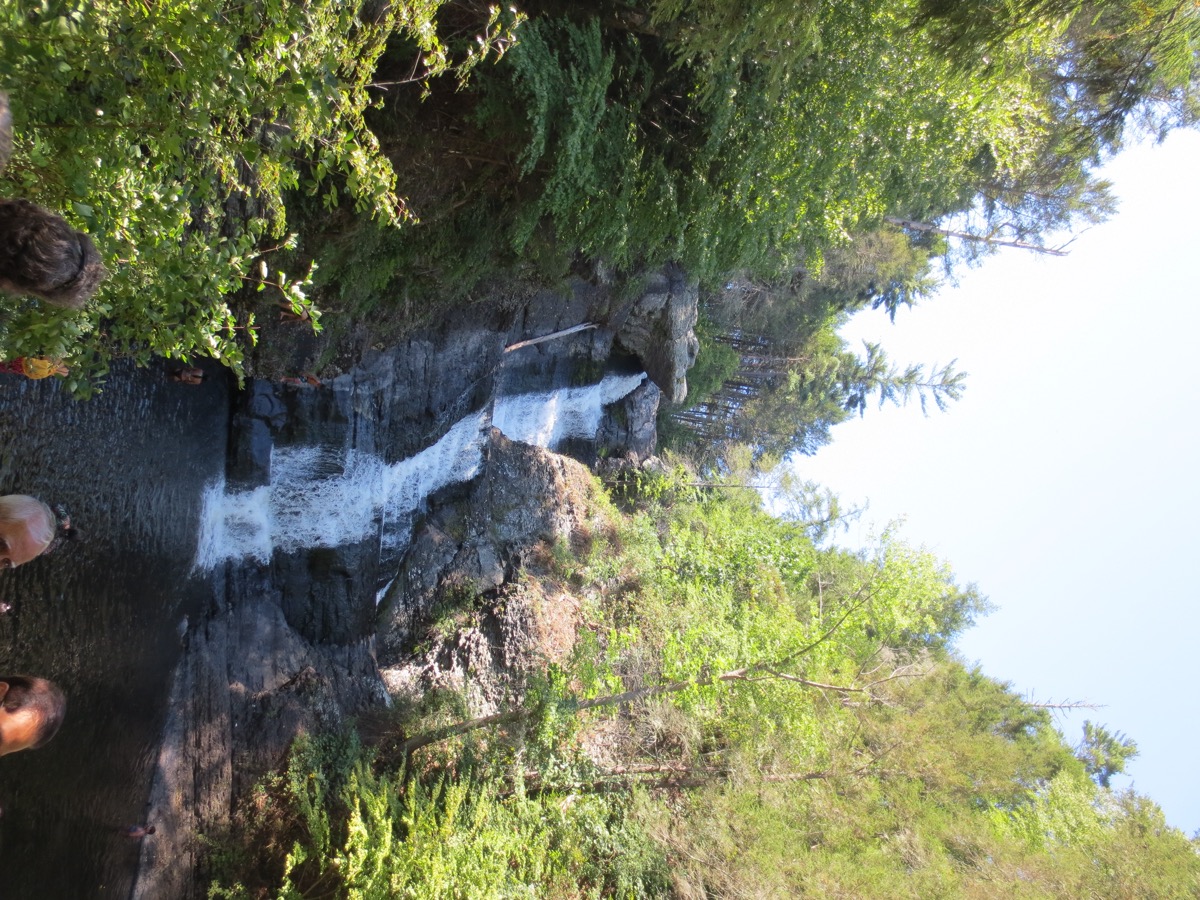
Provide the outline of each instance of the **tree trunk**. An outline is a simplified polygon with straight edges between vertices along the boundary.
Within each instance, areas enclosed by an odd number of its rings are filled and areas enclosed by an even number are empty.
[[[1029,250],[1044,254],[1056,256],[1067,256],[1068,252],[1060,249],[1046,247],[1022,241],[983,236],[965,232],[948,229],[929,223],[925,223],[893,217],[885,217],[885,221],[891,224],[902,228],[929,233],[936,233],[951,237],[955,237],[974,242],[983,243],[993,246],[1004,246]]]

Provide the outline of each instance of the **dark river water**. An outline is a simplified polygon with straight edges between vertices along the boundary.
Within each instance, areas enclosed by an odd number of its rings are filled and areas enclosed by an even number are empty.
[[[0,599],[13,606],[0,620],[0,671],[36,675],[56,681],[67,694],[67,714],[60,732],[45,748],[0,757],[0,899],[127,897],[135,871],[139,842],[120,833],[122,826],[142,822],[174,665],[181,651],[177,625],[185,614],[201,612],[212,597],[204,578],[192,573],[204,486],[225,472],[231,382],[216,368],[199,387],[170,382],[162,365],[145,370],[116,367],[101,395],[87,402],[74,401],[51,379],[38,382],[0,374],[0,493],[24,493],[67,506],[82,538],[11,572],[0,573]]]

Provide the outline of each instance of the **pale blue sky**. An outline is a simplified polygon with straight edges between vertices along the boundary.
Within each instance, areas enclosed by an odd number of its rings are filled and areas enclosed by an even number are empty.
[[[1005,249],[890,325],[884,314],[862,313],[842,332],[846,338],[878,340],[895,362],[945,363],[954,357],[969,374],[965,396],[947,412],[923,418],[918,408],[869,410],[864,418],[835,427],[832,444],[796,466],[801,477],[819,481],[849,500],[869,500],[869,511],[841,543],[855,544],[890,521],[904,516],[903,538],[928,547],[952,565],[961,582],[976,582],[999,608],[958,642],[961,655],[1038,701],[1088,700],[1106,707],[1060,720],[1067,737],[1076,740],[1085,717],[1135,738],[1142,753],[1130,766],[1133,786],[1162,805],[1170,823],[1190,834],[1200,828],[1200,778],[1196,770],[1200,740],[1200,453],[1200,350],[1200,291],[1190,265],[1200,264],[1200,134],[1188,132],[1122,152],[1105,170],[1122,202],[1115,218],[1078,236],[1067,259]]]

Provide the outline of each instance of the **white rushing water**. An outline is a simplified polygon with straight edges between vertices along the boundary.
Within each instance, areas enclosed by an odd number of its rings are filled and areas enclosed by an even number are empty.
[[[193,567],[207,571],[225,560],[253,559],[266,564],[276,548],[286,551],[353,544],[380,534],[381,551],[401,549],[409,540],[413,515],[423,509],[427,497],[442,487],[474,477],[480,470],[485,437],[490,423],[511,439],[553,449],[569,438],[594,438],[605,406],[625,397],[644,380],[645,374],[627,376],[609,376],[597,385],[497,399],[489,417],[487,410],[460,419],[440,440],[412,457],[387,466],[376,456],[341,449],[307,446],[275,448],[272,452],[270,484],[250,491],[227,491],[224,482],[211,485],[204,494],[200,539]]]

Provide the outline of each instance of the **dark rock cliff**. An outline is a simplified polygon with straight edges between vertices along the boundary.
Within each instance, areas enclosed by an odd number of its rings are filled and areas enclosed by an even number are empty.
[[[389,702],[388,695],[448,685],[467,688],[472,706],[491,709],[522,689],[524,675],[571,647],[579,606],[565,591],[518,585],[516,575],[538,549],[580,540],[588,529],[594,480],[580,462],[514,442],[492,431],[478,478],[431,496],[407,547],[384,553],[376,537],[345,546],[273,554],[269,563],[230,562],[218,578],[208,613],[188,628],[160,750],[148,824],[159,825],[156,840],[144,843],[134,900],[201,897],[206,889],[202,836],[220,838],[239,794],[282,761],[297,734],[342,728],[351,716]],[[232,417],[227,482],[247,490],[270,483],[273,451],[280,446],[318,444],[373,454],[390,463],[409,458],[444,435],[457,420],[503,397],[551,385],[593,384],[604,371],[645,369],[651,380],[606,409],[594,442],[580,449],[584,457],[643,459],[654,451],[654,419],[662,397],[679,402],[686,393],[685,374],[695,355],[696,289],[676,270],[647,278],[645,291],[619,291],[603,278],[577,279],[567,291],[536,293],[517,309],[482,322],[449,321],[387,349],[368,349],[356,366],[315,387],[252,381],[240,396]],[[428,641],[434,610],[458,587],[465,597],[505,593],[506,603],[477,610],[469,628],[447,627]],[[583,324],[590,328],[538,342]],[[391,583],[377,610],[379,587]]]

